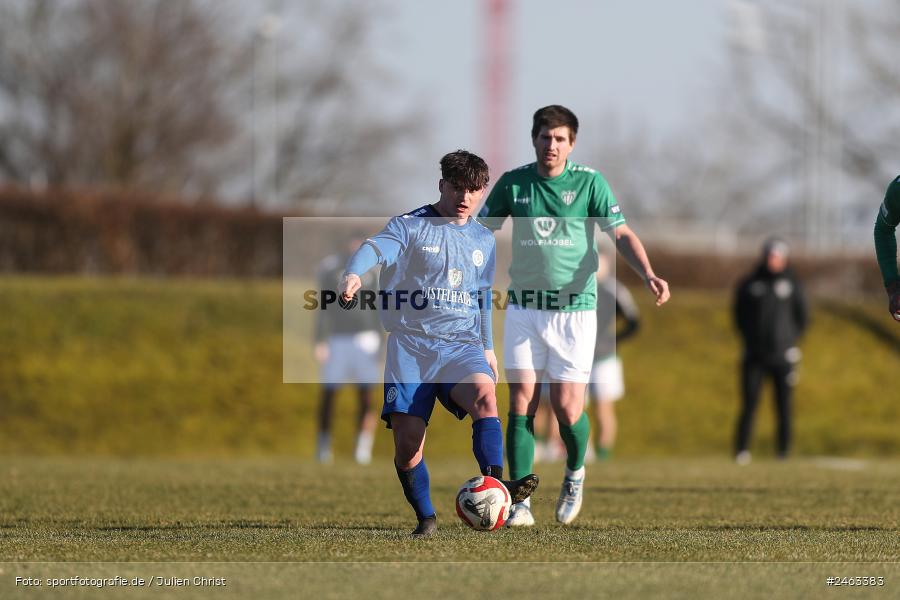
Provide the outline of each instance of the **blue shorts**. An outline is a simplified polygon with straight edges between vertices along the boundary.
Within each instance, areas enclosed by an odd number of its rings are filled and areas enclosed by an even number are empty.
[[[384,404],[381,417],[390,429],[390,415],[394,413],[408,414],[422,418],[427,424],[430,419],[436,400],[440,400],[445,408],[461,420],[468,414],[450,398],[450,392],[456,384],[475,373],[485,373],[493,379],[494,375],[485,357],[484,350],[480,345],[456,343],[402,333],[391,333],[388,338],[384,376]]]

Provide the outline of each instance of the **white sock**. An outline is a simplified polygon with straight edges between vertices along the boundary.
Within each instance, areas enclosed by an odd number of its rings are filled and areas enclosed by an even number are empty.
[[[357,436],[355,452],[355,461],[361,464],[369,464],[371,461],[372,450],[374,441],[374,436],[372,432],[362,431]]]
[[[585,468],[583,465],[580,469],[573,471],[569,470],[566,466],[565,471],[565,477],[577,481],[583,479],[585,475]]]
[[[330,458],[331,452],[331,437],[330,433],[320,432],[317,439],[317,456],[320,460]]]

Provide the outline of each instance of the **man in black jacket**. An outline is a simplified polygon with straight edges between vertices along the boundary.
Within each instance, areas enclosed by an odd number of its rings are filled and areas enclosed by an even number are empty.
[[[791,397],[796,378],[795,368],[800,358],[800,351],[795,345],[807,326],[808,312],[801,285],[788,265],[789,247],[783,240],[772,238],[764,244],[762,258],[756,269],[739,283],[734,304],[734,317],[744,345],[744,352],[741,366],[742,408],[737,425],[735,445],[735,458],[739,465],[750,463],[749,441],[754,414],[758,403],[763,378],[768,375],[773,379],[778,419],[777,442],[778,458],[785,458],[789,451],[791,439]]]

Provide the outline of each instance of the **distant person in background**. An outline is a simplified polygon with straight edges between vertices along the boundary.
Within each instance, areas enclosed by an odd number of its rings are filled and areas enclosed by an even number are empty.
[[[371,460],[376,420],[371,401],[371,386],[380,380],[380,351],[382,335],[378,312],[374,310],[344,310],[335,302],[326,310],[319,310],[316,326],[314,355],[321,367],[321,399],[319,412],[316,457],[320,463],[332,462],[332,428],[335,394],[342,384],[355,384],[359,405],[354,459],[360,464],[369,464]],[[341,251],[327,257],[320,263],[317,276],[319,289],[336,292],[342,280],[345,263],[365,240],[365,234],[359,232],[351,235]],[[377,273],[363,274],[363,289],[377,290]]]
[[[625,340],[635,334],[639,327],[639,311],[630,292],[614,277],[610,267],[611,259],[601,253],[597,273],[597,334],[589,390],[589,396],[595,407],[595,413],[598,425],[594,437],[595,456],[600,460],[608,460],[611,456],[617,433],[617,422],[614,404],[624,396],[624,383],[622,362],[616,352],[617,343]],[[623,328],[617,332],[617,318],[623,319]]]
[[[773,238],[764,243],[762,258],[756,269],[738,284],[734,305],[734,316],[744,347],[741,370],[742,409],[738,420],[735,444],[735,459],[738,464],[748,464],[751,459],[749,443],[754,415],[759,399],[762,381],[766,375],[773,379],[778,420],[777,437],[777,453],[779,458],[787,458],[791,442],[791,395],[797,378],[796,367],[801,355],[796,345],[807,326],[808,310],[800,283],[788,265],[789,245],[781,239]]]
[[[897,177],[889,186],[877,217],[874,232],[874,239],[877,258],[889,300],[889,312],[896,321],[900,321],[900,273],[898,273],[896,228],[900,222],[900,177]]]

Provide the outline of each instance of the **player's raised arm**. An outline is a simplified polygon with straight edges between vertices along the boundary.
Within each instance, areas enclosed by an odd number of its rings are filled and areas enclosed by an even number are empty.
[[[890,314],[896,321],[900,322],[900,273],[898,273],[897,256],[896,228],[900,222],[900,176],[889,185],[877,217],[874,230],[874,240],[877,259],[888,297]]]
[[[612,235],[619,253],[624,257],[629,266],[636,271],[656,298],[656,305],[660,306],[669,300],[670,296],[668,283],[663,279],[655,275],[645,250],[637,235],[625,223],[612,229]]]
[[[361,275],[378,265],[390,265],[394,263],[406,247],[408,238],[408,230],[402,217],[396,217],[391,219],[383,230],[376,235],[368,238],[350,258],[347,263],[341,283],[339,293],[345,301],[349,301],[352,297],[361,287]]]
[[[379,263],[379,256],[374,247],[367,242],[362,244],[358,250],[350,257],[346,266],[340,285],[339,293],[345,301],[349,301],[357,291],[361,288],[362,284],[360,276],[375,266]]]

